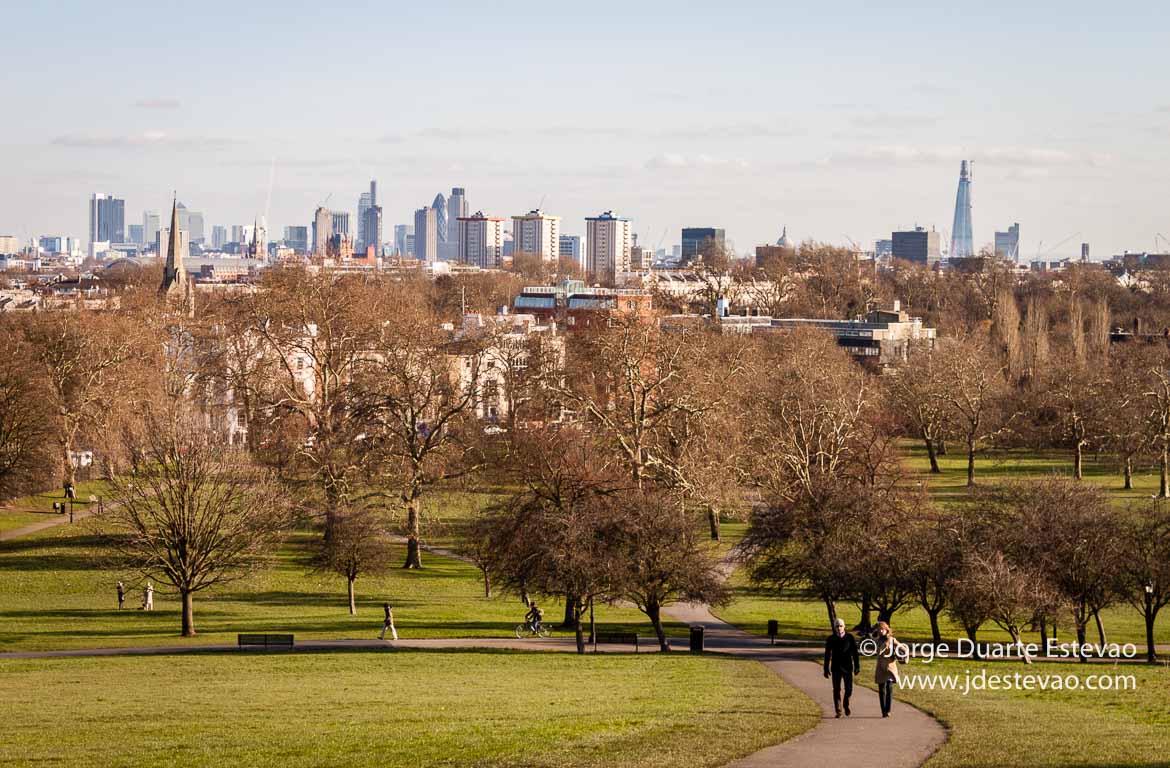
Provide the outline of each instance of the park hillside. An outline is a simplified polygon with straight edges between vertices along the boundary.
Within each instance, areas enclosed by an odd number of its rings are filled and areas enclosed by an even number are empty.
[[[129,275],[105,308],[0,315],[0,638],[14,737],[0,747],[0,761],[101,765],[209,764],[429,764],[419,756],[442,754],[451,765],[720,765],[823,725],[807,690],[746,657],[679,653],[689,628],[671,612],[703,604],[727,624],[763,636],[771,619],[789,652],[814,658],[837,616],[860,634],[887,621],[901,640],[935,644],[966,640],[1132,645],[1133,658],[1114,664],[1085,658],[976,660],[1000,668],[1088,676],[1110,666],[1135,675],[1137,689],[1098,696],[898,691],[948,729],[929,765],[1154,765],[1167,749],[1170,578],[1170,345],[1159,329],[1170,319],[1170,295],[1156,287],[1122,288],[1099,269],[1017,278],[991,257],[943,273],[907,266],[869,275],[847,267],[834,249],[809,243],[757,267],[778,287],[771,314],[845,319],[896,300],[939,331],[879,363],[816,327],[734,333],[705,298],[657,297],[654,313],[610,311],[575,325],[504,311],[531,276],[508,272],[435,279],[273,267],[249,290],[166,296],[149,271]],[[313,651],[249,655],[222,650],[243,633],[291,633]],[[598,638],[634,635],[654,653],[587,653]],[[129,655],[17,658],[49,651],[137,649]],[[735,267],[711,253],[700,267],[716,287]],[[536,610],[555,637],[542,642],[522,625]],[[80,726],[41,715],[65,699]],[[399,642],[373,644],[391,611]],[[165,695],[142,696],[138,680],[165,681]]]

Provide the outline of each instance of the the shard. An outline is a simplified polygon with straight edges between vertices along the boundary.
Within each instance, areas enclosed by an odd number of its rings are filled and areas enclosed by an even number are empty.
[[[974,256],[971,210],[971,175],[969,161],[963,160],[961,164],[952,231],[952,238],[950,254],[950,258],[968,258]]]

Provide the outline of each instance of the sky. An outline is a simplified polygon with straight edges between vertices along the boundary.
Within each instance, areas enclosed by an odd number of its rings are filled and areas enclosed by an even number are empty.
[[[167,211],[173,189],[190,209],[203,211],[207,227],[245,223],[265,214],[274,237],[288,224],[307,225],[317,205],[353,212],[371,177],[378,180],[386,233],[453,186],[466,187],[470,209],[505,217],[538,207],[562,217],[563,232],[584,235],[584,217],[609,210],[632,219],[641,243],[669,248],[684,226],[721,226],[739,253],[776,240],[785,226],[793,239],[864,245],[915,224],[950,232],[960,159],[974,161],[973,218],[976,248],[992,242],[994,230],[1021,223],[1021,257],[1074,255],[1089,241],[1094,258],[1154,247],[1157,234],[1170,236],[1170,4],[1162,2],[982,2],[920,4],[745,2],[396,2],[143,2],[89,3],[44,1],[6,7],[0,63],[0,234],[86,236],[88,196],[99,191],[125,198],[127,224],[140,222],[143,210]]]

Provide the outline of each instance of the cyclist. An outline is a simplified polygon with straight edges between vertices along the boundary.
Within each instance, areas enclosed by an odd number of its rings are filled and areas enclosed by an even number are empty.
[[[534,634],[539,634],[543,618],[543,611],[537,606],[536,602],[532,602],[525,617],[526,622],[533,633]]]

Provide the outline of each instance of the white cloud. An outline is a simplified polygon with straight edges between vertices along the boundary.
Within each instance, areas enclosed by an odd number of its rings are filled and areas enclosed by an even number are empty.
[[[177,99],[169,98],[145,98],[137,101],[133,104],[134,108],[160,110],[167,110],[179,108],[181,104]]]
[[[121,134],[103,135],[80,133],[65,134],[53,138],[51,143],[60,146],[91,149],[110,149],[164,147],[179,149],[206,149],[219,148],[239,143],[237,140],[220,137],[190,137],[173,136],[161,131],[152,130],[137,134]]]
[[[843,165],[928,165],[947,161],[956,162],[962,159],[999,166],[1049,168],[1081,164],[1096,167],[1112,162],[1112,156],[1106,153],[1076,153],[1063,149],[1044,147],[993,147],[974,149],[952,146],[923,147],[904,145],[878,145],[832,154],[826,159],[826,164]]]

